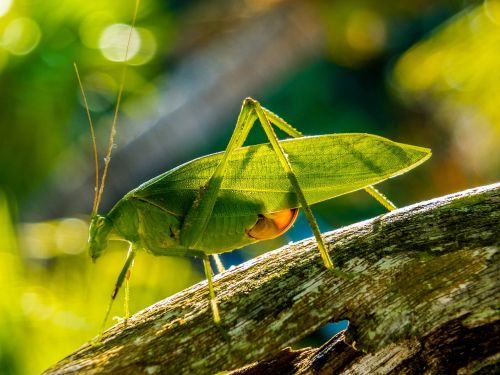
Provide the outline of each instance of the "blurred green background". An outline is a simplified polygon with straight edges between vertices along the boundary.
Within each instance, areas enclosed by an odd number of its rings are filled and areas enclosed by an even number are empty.
[[[498,180],[500,170],[498,93],[500,88],[500,1],[351,1],[231,0],[179,1],[142,0],[134,35],[117,140],[102,208],[103,212],[128,191],[141,182],[192,158],[223,149],[232,131],[243,97],[252,96],[308,135],[337,132],[367,132],[434,149],[432,159],[414,171],[381,184],[380,189],[400,206]],[[72,64],[78,63],[96,125],[100,152],[104,152],[121,73],[121,62],[134,1],[101,0],[69,1],[0,0],[0,374],[37,374],[97,334],[112,288],[125,256],[123,243],[112,242],[110,251],[93,266],[84,249],[93,193],[93,166],[88,126]],[[159,258],[138,254],[131,281],[131,311],[136,311],[204,279],[200,263],[186,258]],[[323,231],[375,216],[384,211],[365,193],[358,192],[313,207]],[[311,235],[302,216],[286,236],[222,256],[227,267],[282,245]],[[249,142],[264,141],[261,131],[255,130]],[[123,315],[120,294],[112,314]],[[317,339],[329,332],[318,332]]]

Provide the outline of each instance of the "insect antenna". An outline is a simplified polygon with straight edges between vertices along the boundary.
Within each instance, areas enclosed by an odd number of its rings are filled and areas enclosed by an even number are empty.
[[[97,195],[97,199],[94,210],[96,214],[101,201],[102,196],[108,169],[111,158],[111,155],[114,144],[114,139],[116,134],[116,130],[118,119],[119,110],[123,94],[127,70],[128,64],[127,62],[133,31],[135,27],[140,0],[136,0],[130,29],[127,42],[123,64],[123,69],[116,103],[114,113],[112,125],[108,142],[108,147],[106,155],[104,159],[104,167],[101,179],[99,185],[99,190]]]
[[[81,93],[84,103],[85,107],[90,128],[93,150],[94,159],[95,165],[95,181],[94,196],[92,212],[93,217],[97,212],[98,195],[99,185],[99,162],[96,141],[95,133],[92,119],[86,95],[83,86],[76,62],[75,61],[74,67]]]

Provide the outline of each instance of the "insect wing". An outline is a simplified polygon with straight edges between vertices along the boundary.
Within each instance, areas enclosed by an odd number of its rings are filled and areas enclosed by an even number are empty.
[[[366,134],[334,134],[299,138],[281,141],[308,202],[312,204],[364,188],[406,172],[422,163],[431,156],[431,151],[426,148],[394,142],[382,137]],[[213,214],[222,215],[273,212],[298,206],[298,201],[290,183],[269,144],[260,144],[237,149],[229,164]],[[190,161],[143,184],[132,193],[181,216],[188,210],[196,194],[212,175],[222,156],[222,152]]]

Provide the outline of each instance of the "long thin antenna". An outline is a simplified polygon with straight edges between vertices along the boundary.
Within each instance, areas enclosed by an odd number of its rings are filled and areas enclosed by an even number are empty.
[[[93,150],[95,165],[95,179],[94,198],[93,203],[92,216],[96,215],[97,207],[97,203],[99,184],[99,163],[96,141],[95,133],[93,123],[91,116],[87,99],[83,86],[76,62],[75,61],[74,66],[75,70],[80,89],[83,99],[88,119],[90,128]]]
[[[125,83],[127,69],[128,65],[127,61],[131,42],[132,34],[135,26],[140,0],[136,0],[135,5],[131,26],[126,47],[125,55],[123,63],[123,68],[121,80],[114,113],[113,121],[110,133],[108,144],[108,148],[106,156],[104,160],[104,168],[99,187],[99,192],[97,198],[97,203],[95,209],[96,213],[100,204],[103,192],[105,182],[109,165],[111,159],[111,155],[114,143],[114,139],[116,134],[116,128],[118,120],[118,115]]]

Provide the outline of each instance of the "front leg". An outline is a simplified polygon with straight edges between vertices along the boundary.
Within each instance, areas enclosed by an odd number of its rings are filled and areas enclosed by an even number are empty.
[[[110,312],[114,301],[124,281],[125,281],[126,285],[125,302],[125,319],[129,318],[129,312],[128,303],[129,294],[128,287],[129,289],[128,281],[130,277],[130,273],[137,250],[136,244],[130,243],[130,245],[125,263],[116,281],[115,286],[111,295],[111,299],[108,305],[105,316],[103,320],[99,334],[97,338],[94,342],[96,344],[100,342],[105,328],[106,323],[109,317]]]

